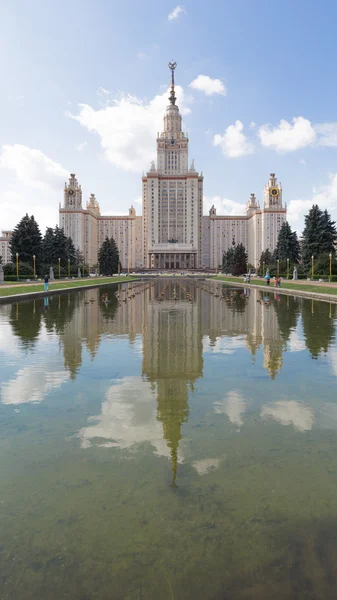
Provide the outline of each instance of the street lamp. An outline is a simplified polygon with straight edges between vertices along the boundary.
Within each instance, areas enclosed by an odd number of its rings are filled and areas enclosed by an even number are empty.
[[[58,260],[58,276],[60,280],[60,263],[61,259],[59,257]]]
[[[18,264],[19,254],[17,251],[16,256],[16,270],[17,280],[19,280],[19,266]]]
[[[100,264],[98,261],[98,276],[100,276]]]
[[[34,274],[34,278],[36,278],[36,257],[37,256],[33,255],[33,262]]]
[[[279,278],[279,262],[280,262],[278,258],[277,260],[277,275]]]
[[[312,262],[312,279],[314,279],[314,256],[313,254],[311,258]]]
[[[128,273],[129,275],[130,267],[130,258],[128,255],[127,259],[128,257]]]
[[[68,259],[68,276],[70,279],[70,259]]]
[[[289,258],[287,258],[287,279],[289,279]]]
[[[332,254],[331,251],[329,255],[330,263],[330,279],[331,281],[332,273]]]
[[[264,278],[265,270],[265,261],[263,261],[263,273],[262,274]]]

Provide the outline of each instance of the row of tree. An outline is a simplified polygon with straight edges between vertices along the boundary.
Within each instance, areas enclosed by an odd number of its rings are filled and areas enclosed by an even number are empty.
[[[68,274],[69,267],[72,274],[77,273],[78,268],[84,269],[84,259],[82,253],[75,247],[71,238],[65,235],[63,229],[57,226],[54,228],[48,227],[43,237],[34,216],[26,214],[14,228],[10,243],[11,256],[12,262],[4,266],[4,272],[6,276],[14,276],[16,272],[16,258],[18,254],[19,264],[19,273],[30,277],[34,272],[34,259],[36,275],[48,274],[51,266],[57,275],[59,263],[62,275]],[[111,275],[118,272],[119,258],[118,248],[113,238],[106,237],[100,249],[98,260],[100,264],[100,272],[105,275]]]
[[[332,274],[337,274],[336,246],[337,238],[336,224],[332,219],[327,210],[322,211],[317,205],[313,205],[305,217],[305,225],[300,241],[295,231],[293,232],[288,222],[282,224],[279,234],[276,248],[273,253],[268,249],[262,252],[260,259],[258,273],[262,274],[267,268],[271,275],[278,273],[286,273],[295,266],[300,274],[311,276],[314,263],[314,274],[326,276],[330,274],[330,265]],[[247,264],[247,253],[241,243],[229,249],[224,253],[222,267],[223,272],[240,275],[246,272],[251,265]]]

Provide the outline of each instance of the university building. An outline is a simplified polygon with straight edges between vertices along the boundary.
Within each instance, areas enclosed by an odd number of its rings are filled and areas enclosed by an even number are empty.
[[[253,192],[247,202],[244,216],[229,216],[217,215],[213,205],[207,216],[203,216],[203,174],[196,171],[193,160],[189,162],[188,152],[189,140],[187,133],[182,131],[182,119],[176,101],[174,82],[175,63],[169,63],[171,82],[169,101],[164,118],[163,132],[157,136],[157,161],[152,163],[150,169],[142,178],[142,216],[138,216],[133,206],[129,209],[129,214],[124,216],[105,216],[100,214],[100,207],[95,195],[91,194],[83,209],[82,190],[74,174],[70,175],[69,182],[65,184],[63,206],[59,208],[59,223],[66,235],[71,237],[75,245],[83,253],[86,264],[93,265],[97,263],[99,249],[106,236],[114,238],[119,250],[122,267],[132,269],[215,269],[221,264],[223,253],[232,246],[241,242],[247,250],[249,262],[257,267],[262,250],[269,249],[273,251],[276,246],[280,227],[286,219],[286,208],[282,202],[282,187],[273,172],[264,188],[263,209]]]

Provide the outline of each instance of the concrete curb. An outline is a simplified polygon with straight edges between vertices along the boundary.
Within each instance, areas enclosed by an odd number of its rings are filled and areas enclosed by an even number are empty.
[[[303,297],[311,299],[315,299],[329,302],[333,303],[337,303],[337,295],[320,293],[318,292],[310,292],[308,291],[295,289],[293,290],[289,288],[278,288],[272,287],[268,288],[265,286],[253,284],[247,284],[240,282],[227,281],[222,279],[213,279],[213,281],[244,288],[257,289],[264,291],[266,293],[277,293],[299,297]]]
[[[0,305],[10,303],[18,302],[22,300],[26,300],[38,298],[43,297],[49,297],[55,295],[72,292],[112,285],[115,284],[139,281],[139,279],[133,276],[131,280],[126,279],[122,281],[121,280],[102,283],[95,283],[88,285],[55,289],[51,289],[47,292],[43,291],[22,293],[8,296],[0,296]]]

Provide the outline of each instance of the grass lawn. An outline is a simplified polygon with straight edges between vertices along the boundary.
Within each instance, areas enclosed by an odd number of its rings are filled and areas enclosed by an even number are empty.
[[[299,283],[286,280],[282,280],[281,284],[281,288],[303,291],[328,294],[337,295],[337,284],[329,286],[316,284],[313,285],[308,282]],[[227,282],[239,283],[243,283],[243,279],[235,277],[229,277],[218,275],[213,278]],[[266,281],[262,279],[258,279],[252,278],[250,285],[262,286],[268,288]],[[273,286],[273,279],[271,281],[269,289],[272,291],[278,290]]]
[[[91,287],[106,284],[112,284],[122,282],[133,281],[137,278],[130,276],[124,277],[93,278],[91,279],[69,280],[58,282],[49,283],[49,291],[60,290],[66,288],[73,288],[86,286]],[[35,283],[23,285],[19,283],[11,284],[6,284],[0,287],[0,297],[35,292],[39,292],[44,290],[44,283]]]

